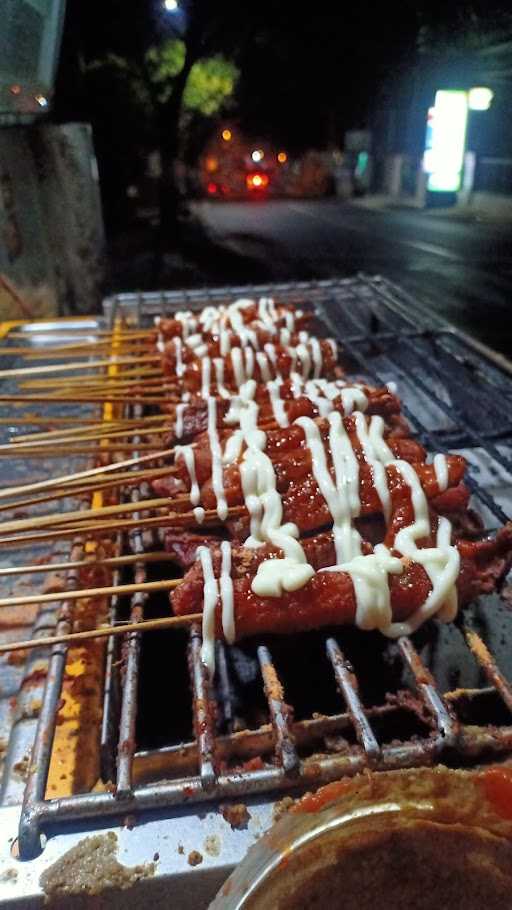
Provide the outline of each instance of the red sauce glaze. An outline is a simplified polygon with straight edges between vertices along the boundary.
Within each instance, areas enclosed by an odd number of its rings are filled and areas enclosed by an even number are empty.
[[[354,788],[354,781],[351,779],[345,779],[340,781],[335,781],[322,787],[313,794],[309,794],[304,797],[289,810],[295,814],[319,812]]]
[[[187,364],[181,379],[182,387],[191,392],[197,392],[201,388],[202,378],[201,359],[194,355],[194,360]],[[283,377],[289,377],[294,367],[294,362],[292,358],[283,347],[275,344],[275,367],[269,363],[270,372],[274,376],[279,375]],[[336,358],[330,343],[324,340],[319,341],[323,363],[323,373],[325,377],[333,376],[336,365]],[[235,376],[231,354],[224,358],[224,385],[236,388]],[[175,358],[169,353],[162,356],[162,366],[165,374],[175,377]],[[255,362],[252,378],[259,382],[265,381],[258,363]]]
[[[295,328],[297,332],[303,329],[307,328],[313,317],[313,313],[303,312],[301,316],[298,316],[295,310],[295,306],[281,306],[275,307],[278,315],[277,319],[273,324],[275,328],[282,328],[286,327],[285,312],[294,312],[294,318]],[[157,330],[167,339],[183,336],[183,325],[181,321],[176,319],[161,319]],[[239,311],[245,326],[259,319],[258,309],[257,304]],[[155,339],[157,333],[155,329]],[[200,327],[196,330],[199,331]]]
[[[233,573],[235,620],[238,638],[270,632],[286,634],[331,625],[354,623],[356,611],[355,595],[351,578],[348,574],[341,572],[318,573],[303,589],[277,598],[260,598],[251,591],[251,584],[259,561],[279,552],[266,546],[257,551],[233,550]],[[502,571],[504,560],[510,557],[512,546],[512,526],[508,525],[493,541],[464,543],[457,588],[460,605],[467,603],[494,583],[493,578]],[[390,576],[390,589],[393,618],[397,621],[404,621],[424,602],[431,589],[430,579],[419,563],[409,562],[400,576]],[[200,564],[196,563],[187,575],[183,583],[172,594],[173,611],[179,616],[202,610],[203,594],[203,579]],[[333,546],[329,534],[321,534],[304,543],[308,558],[316,569],[333,562]],[[220,556],[218,550],[213,557],[214,572],[218,578],[220,570]],[[218,604],[216,631],[217,637],[222,637],[220,608]]]
[[[486,798],[491,804],[495,812],[501,817],[507,819],[512,820],[512,768],[504,767],[495,767],[487,770],[478,776],[478,780],[484,791]]]
[[[283,521],[296,523],[301,531],[311,531],[331,523],[332,518],[326,502],[312,474],[311,456],[308,450],[297,449],[273,460],[277,482],[277,487],[283,498]],[[416,453],[412,441],[399,438],[390,441],[395,455],[413,464],[427,498],[439,497],[439,489],[433,466],[412,461]],[[382,506],[374,485],[372,470],[366,462],[361,462],[359,470],[359,492],[361,503],[361,515],[381,514]],[[199,447],[196,451],[195,466],[197,479],[201,487],[201,504],[207,509],[216,509],[216,496],[209,478],[211,465],[209,450]],[[224,488],[227,502],[229,506],[243,505],[244,501],[242,490],[239,465],[233,463],[224,470]],[[410,501],[410,489],[402,476],[392,465],[386,471],[394,510]],[[449,456],[447,459],[450,485],[459,486],[465,467],[464,459],[459,456]],[[183,482],[188,483],[188,472],[182,459],[178,458],[176,464],[178,475]],[[180,510],[189,511],[189,503],[184,503]],[[461,487],[460,498],[463,505],[465,490]]]
[[[202,333],[203,343],[207,349],[204,356],[215,357],[222,356],[220,350],[220,336]],[[163,354],[165,361],[165,370],[170,375],[174,375],[176,367],[176,346],[173,340],[169,340],[166,345]],[[264,330],[256,330],[257,349],[249,338],[243,345],[262,351],[266,343],[275,344],[276,335]],[[197,361],[197,356],[191,347],[183,347],[181,354],[182,363],[187,364]],[[230,349],[241,347],[240,337],[233,332],[229,332]],[[299,334],[291,334],[287,347],[297,347],[300,343]]]

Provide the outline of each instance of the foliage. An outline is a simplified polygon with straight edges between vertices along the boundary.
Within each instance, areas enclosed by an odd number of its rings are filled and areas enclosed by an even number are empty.
[[[226,106],[234,91],[239,73],[235,65],[220,54],[197,62],[193,65],[184,94],[184,108],[190,111],[196,111],[206,116],[213,116]]]
[[[109,81],[110,91],[115,90],[116,84],[131,96],[134,108],[142,114],[142,108],[146,113],[155,105],[165,105],[172,96],[175,79],[184,68],[186,48],[182,40],[169,40],[158,46],[151,47],[146,54],[143,66],[133,61],[111,53],[101,60],[94,61],[87,67],[91,74],[103,73]],[[237,67],[221,54],[195,61],[188,78],[183,99],[183,110],[198,113],[208,117],[217,114],[226,104],[233,94],[239,74]]]
[[[509,9],[497,8],[491,4],[479,4],[473,0],[466,0],[455,7],[447,6],[442,14],[429,21],[423,21],[418,31],[417,47],[420,54],[436,58],[457,57],[482,52],[490,54],[512,35],[512,15]]]

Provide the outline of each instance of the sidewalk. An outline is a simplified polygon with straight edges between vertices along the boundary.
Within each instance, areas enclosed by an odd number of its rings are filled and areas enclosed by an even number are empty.
[[[465,222],[484,222],[492,224],[512,224],[512,196],[501,195],[481,192],[475,192],[467,203],[461,202],[454,206],[445,208],[426,208],[413,196],[396,197],[383,194],[375,194],[368,196],[350,199],[351,205],[375,211],[390,210],[410,210],[423,213],[425,217],[434,218],[445,218]]]

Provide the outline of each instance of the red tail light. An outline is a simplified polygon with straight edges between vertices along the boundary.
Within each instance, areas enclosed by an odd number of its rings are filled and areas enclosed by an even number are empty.
[[[207,192],[211,195],[213,195],[217,193],[218,189],[217,184],[213,182],[209,182],[207,186]]]
[[[246,185],[248,190],[258,190],[267,189],[269,182],[269,178],[267,174],[258,172],[256,173],[248,174],[246,177]]]

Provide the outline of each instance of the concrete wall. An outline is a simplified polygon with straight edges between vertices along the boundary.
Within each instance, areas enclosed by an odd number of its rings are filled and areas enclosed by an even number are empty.
[[[96,165],[90,128],[87,124],[41,125],[0,129],[0,319],[39,318],[45,315],[92,312],[100,307],[103,272],[104,236]]]

